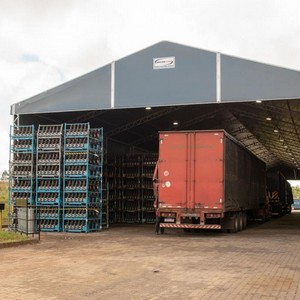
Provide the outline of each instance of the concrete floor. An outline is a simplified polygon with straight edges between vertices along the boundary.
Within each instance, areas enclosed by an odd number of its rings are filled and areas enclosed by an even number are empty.
[[[103,232],[91,234],[43,234],[40,244],[23,246],[15,248],[0,249],[0,280],[1,286],[0,295],[1,299],[105,299],[112,300],[153,299],[244,299],[300,299],[300,212],[293,212],[292,214],[279,219],[274,219],[267,223],[250,225],[247,229],[236,234],[224,234],[220,232],[208,231],[193,234],[180,231],[168,230],[166,235],[158,236],[154,235],[152,226],[137,226],[115,227]]]

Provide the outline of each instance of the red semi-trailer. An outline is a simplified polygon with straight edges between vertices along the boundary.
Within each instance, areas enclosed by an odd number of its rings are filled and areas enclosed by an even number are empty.
[[[222,229],[223,231],[236,232],[245,228],[249,217],[264,219],[268,213],[266,191],[266,165],[223,130],[213,130],[209,131],[193,131],[159,132],[159,159],[153,176],[156,198],[155,202],[156,214],[156,233],[163,233],[165,228],[182,228],[186,230],[195,229]]]

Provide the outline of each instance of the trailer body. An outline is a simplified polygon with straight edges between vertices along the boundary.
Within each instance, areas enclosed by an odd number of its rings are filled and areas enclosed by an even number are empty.
[[[157,166],[156,184],[157,194],[156,208],[157,222],[157,228],[183,228],[190,229],[194,228],[231,230],[235,232],[245,226],[247,215],[263,208],[266,202],[266,170],[265,164],[242,146],[232,137],[223,130],[215,130],[211,131],[193,131],[159,132],[159,158]]]
[[[267,171],[267,188],[269,201],[273,217],[274,216],[280,216],[291,212],[291,207],[293,203],[293,198],[291,186],[281,172],[277,171]]]

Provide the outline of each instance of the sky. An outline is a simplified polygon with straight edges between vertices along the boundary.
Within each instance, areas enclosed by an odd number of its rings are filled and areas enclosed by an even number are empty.
[[[295,0],[137,0],[0,0],[0,99],[1,107],[0,130],[0,174],[8,169],[9,153],[9,126],[13,123],[10,115],[10,105],[35,95],[100,67],[163,40],[170,41],[284,67],[300,70],[300,1]]]

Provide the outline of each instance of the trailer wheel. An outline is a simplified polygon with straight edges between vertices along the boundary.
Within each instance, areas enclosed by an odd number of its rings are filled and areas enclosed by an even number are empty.
[[[238,217],[236,213],[234,213],[234,215],[232,217],[232,228],[230,229],[229,230],[230,233],[236,233],[238,231],[239,225]]]
[[[243,220],[243,228],[244,230],[247,226],[247,212],[243,212],[243,218],[242,216]]]
[[[238,231],[242,231],[243,229],[243,212],[239,212],[237,215],[238,221]]]

